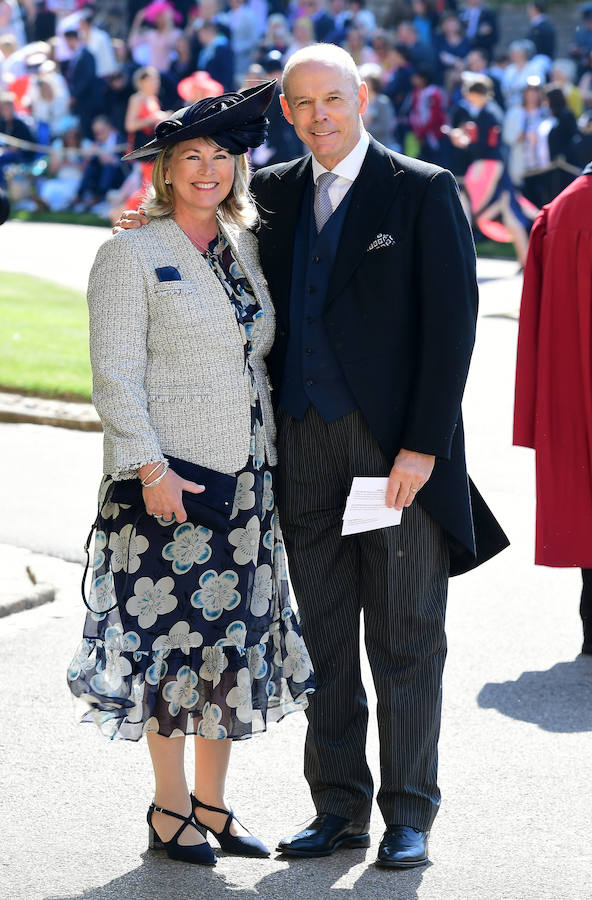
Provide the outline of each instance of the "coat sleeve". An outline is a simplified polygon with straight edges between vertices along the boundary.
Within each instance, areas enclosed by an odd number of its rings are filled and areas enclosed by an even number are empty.
[[[88,293],[91,365],[93,377],[93,402],[103,423],[104,439],[105,472],[117,479],[136,477],[136,471],[141,465],[164,459],[158,438],[150,422],[144,383],[147,361],[148,302],[144,278],[138,258],[123,235],[118,235],[100,247],[90,275]]]
[[[441,171],[432,177],[426,190],[417,221],[415,239],[415,270],[419,304],[419,322],[418,359],[408,418],[401,443],[402,448],[450,459],[453,438],[460,413],[460,407],[474,342],[478,301],[474,244],[470,227],[463,210],[455,180],[449,172]]]
[[[519,321],[516,374],[513,441],[514,445],[535,448],[535,420],[537,387],[536,382],[541,293],[542,287],[542,259],[543,241],[546,230],[547,210],[541,210],[531,231],[525,269]]]

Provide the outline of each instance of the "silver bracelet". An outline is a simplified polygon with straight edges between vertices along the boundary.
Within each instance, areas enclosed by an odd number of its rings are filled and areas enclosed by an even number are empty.
[[[167,459],[162,461],[163,468],[162,472],[154,480],[149,483],[146,483],[145,480],[141,482],[142,487],[148,488],[152,486],[155,486],[160,483],[166,474],[169,468],[169,463]]]
[[[145,482],[158,470],[163,463],[162,459],[161,461],[160,460],[156,464],[150,472],[143,478],[145,479],[140,479],[141,481],[142,486],[146,486]]]

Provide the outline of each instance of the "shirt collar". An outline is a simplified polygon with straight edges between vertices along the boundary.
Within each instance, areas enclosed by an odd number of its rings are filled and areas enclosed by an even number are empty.
[[[319,176],[324,172],[330,171],[334,174],[351,182],[355,180],[359,173],[365,158],[366,153],[369,145],[369,137],[367,132],[363,129],[360,139],[351,152],[331,170],[326,169],[313,155],[312,160],[312,172],[315,185]]]

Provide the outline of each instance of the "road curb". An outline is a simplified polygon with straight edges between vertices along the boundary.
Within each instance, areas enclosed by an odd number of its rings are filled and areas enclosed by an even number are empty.
[[[102,431],[101,423],[93,406],[89,403],[73,402],[38,397],[9,392],[0,392],[0,422],[11,423],[24,423],[46,425],[84,431],[98,432]]]
[[[0,618],[29,609],[37,607],[54,601],[56,592],[55,588],[48,584],[32,585],[30,591],[12,599],[0,596]]]

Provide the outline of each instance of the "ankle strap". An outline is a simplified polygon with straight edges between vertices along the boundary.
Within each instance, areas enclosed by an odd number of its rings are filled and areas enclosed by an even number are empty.
[[[150,806],[150,810],[153,812],[162,813],[172,817],[174,817],[184,822],[186,822],[193,818],[193,812],[191,812],[186,816],[181,814],[164,808],[151,803]]]
[[[233,810],[228,810],[208,805],[201,802],[198,799],[194,794],[191,794],[191,798],[194,806],[197,806],[206,810],[227,815],[234,818]]]

